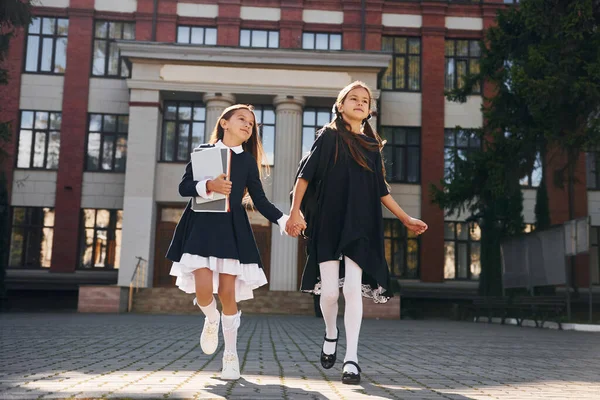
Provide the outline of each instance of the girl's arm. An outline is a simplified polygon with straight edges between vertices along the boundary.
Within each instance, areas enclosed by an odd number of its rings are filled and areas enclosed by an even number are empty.
[[[190,161],[186,167],[185,172],[179,185],[179,192],[180,196],[185,197],[194,197],[199,195],[196,188],[199,182],[193,180],[192,165]]]
[[[428,228],[427,224],[420,220],[415,218],[410,217],[398,204],[389,193],[381,198],[382,204],[393,214],[410,230],[418,234],[425,232]]]
[[[284,214],[268,200],[264,192],[257,165],[253,158],[251,159],[249,170],[247,184],[248,191],[257,210],[266,218],[274,224],[278,224],[278,221]]]
[[[179,192],[182,197],[193,197],[200,196],[208,199],[213,197],[212,192],[220,193],[226,195],[230,194],[232,185],[231,181],[226,180],[226,175],[223,174],[213,180],[197,181],[193,180],[192,165],[190,161],[186,167],[185,172],[179,185]]]
[[[307,189],[309,183],[307,179],[302,178],[298,178],[294,187],[292,196],[292,203],[290,213],[290,217],[287,223],[286,230],[294,236],[297,236],[301,231],[300,227],[305,230],[306,224],[300,210],[300,206],[303,198]]]

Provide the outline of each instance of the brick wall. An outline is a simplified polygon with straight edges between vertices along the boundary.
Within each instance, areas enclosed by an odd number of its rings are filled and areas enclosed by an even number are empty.
[[[237,305],[243,313],[252,314],[280,314],[303,315],[315,315],[314,309],[313,296],[308,294],[299,292],[269,291],[261,289],[254,291],[254,299],[242,302]],[[195,296],[191,294],[187,294],[176,288],[152,288],[142,290],[134,296],[133,312],[157,314],[196,314],[200,311],[192,303]],[[364,318],[400,319],[400,297],[395,297],[385,304],[376,304],[370,299],[363,298],[363,308]],[[344,306],[343,296],[340,292],[340,300],[339,315],[343,316]]]
[[[79,236],[79,213],[81,201],[87,121],[89,81],[91,67],[93,28],[93,14],[94,0],[71,0],[69,14],[69,23],[67,57],[67,67],[65,72],[64,97],[62,108],[63,112],[55,210],[56,214],[51,272],[73,272],[77,264],[77,248]]]
[[[2,65],[7,69],[7,74],[8,84],[0,87],[0,98],[2,98],[2,105],[0,108],[0,122],[11,122],[11,137],[7,143],[2,143],[2,148],[8,154],[0,166],[0,171],[4,171],[7,182],[8,198],[10,198],[12,192],[13,172],[16,159],[16,155],[17,135],[19,123],[19,110],[21,78],[21,73],[23,66],[23,48],[25,40],[25,31],[18,29],[10,42],[10,47],[8,52],[8,56]]]
[[[80,286],[78,298],[78,312],[85,313],[116,313],[127,311],[128,293],[129,289],[127,288],[116,286]]]
[[[422,134],[421,185],[421,217],[428,224],[429,229],[421,238],[420,264],[421,268],[421,280],[425,282],[439,282],[443,281],[444,250],[443,245],[443,223],[444,219],[443,210],[431,202],[430,191],[430,185],[438,182],[443,178],[444,170],[444,108],[445,26],[445,4],[431,4],[423,7],[422,64],[422,105],[421,130]]]

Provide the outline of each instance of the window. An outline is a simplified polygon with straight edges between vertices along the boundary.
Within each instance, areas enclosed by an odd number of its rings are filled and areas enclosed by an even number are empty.
[[[327,124],[331,122],[334,117],[334,115],[329,108],[320,108],[308,107],[304,109],[303,118],[302,143],[302,154],[305,155],[310,151],[315,139],[317,131]]]
[[[66,58],[68,27],[69,23],[68,19],[61,18],[38,17],[40,18],[33,18],[28,28],[25,69],[26,72],[36,72],[58,74],[64,74],[66,67]]]
[[[600,152],[586,152],[586,174],[587,188],[594,190],[600,189],[600,174],[598,173],[600,164]]]
[[[83,209],[81,220],[80,261],[80,267],[86,269],[96,268],[113,269],[119,269],[122,235],[121,231],[122,227],[122,210],[94,209]]]
[[[380,88],[386,90],[409,91],[421,91],[421,42],[420,38],[395,37],[382,37],[382,51],[394,54],[390,64],[381,79]]]
[[[382,127],[381,132],[382,138],[387,140],[383,153],[386,170],[386,181],[391,182],[418,183],[420,179],[420,128],[390,127]]]
[[[129,77],[130,73],[129,68],[121,58],[115,40],[135,40],[135,23],[100,21],[96,21],[95,24],[93,52],[92,72],[92,76],[118,77]]]
[[[322,33],[304,32],[302,40],[302,48],[310,50],[342,50],[342,34]]]
[[[531,223],[525,223],[523,232],[526,233],[530,233],[534,231],[535,231],[535,224]]]
[[[190,155],[193,149],[204,142],[205,135],[206,107],[201,103],[174,101],[168,101],[164,103],[163,131],[162,140],[161,161],[178,162],[184,162],[190,160]]]
[[[10,241],[9,263],[8,267],[49,268],[51,263],[52,254],[54,219],[54,210],[51,208],[33,207],[12,207],[12,225]]]
[[[532,171],[528,175],[523,177],[520,181],[521,186],[524,187],[534,188],[539,186],[541,182],[542,176],[542,165],[540,156],[537,152]]]
[[[105,171],[124,172],[126,159],[127,146],[128,116],[124,115],[100,114],[90,114],[87,140],[86,171]]]
[[[471,152],[481,150],[481,140],[475,134],[471,134],[461,130],[449,129],[445,129],[444,146],[445,168],[445,177],[447,180],[451,178],[454,171],[453,157],[456,152],[461,159],[465,160]]]
[[[445,279],[463,279],[478,280],[481,272],[480,247],[481,231],[477,223],[453,222],[446,221],[444,225],[444,246],[445,252],[444,275]]]
[[[266,160],[263,160],[263,165],[274,166],[275,138],[275,132],[276,120],[275,111],[272,106],[256,105],[254,112],[256,116],[256,122],[259,126],[259,133],[261,137],[262,144],[265,154]]]
[[[445,75],[445,90],[451,90],[463,87],[466,75],[478,73],[480,69],[479,60],[481,56],[480,40],[459,40],[449,39],[445,41],[445,54],[446,58]],[[473,93],[481,93],[481,85],[478,84],[473,87]]]
[[[17,168],[54,169],[58,168],[60,142],[60,133],[62,116],[60,112],[30,111],[21,111],[21,117],[17,161]]]
[[[217,29],[215,28],[187,26],[178,26],[177,33],[177,43],[191,44],[204,45],[217,45]]]
[[[279,31],[254,30],[242,29],[240,32],[240,46],[243,47],[268,48],[279,48]]]
[[[419,251],[420,243],[418,237],[410,231],[397,219],[384,219],[384,238],[385,256],[390,272],[391,277],[395,278],[414,279],[419,279]]]

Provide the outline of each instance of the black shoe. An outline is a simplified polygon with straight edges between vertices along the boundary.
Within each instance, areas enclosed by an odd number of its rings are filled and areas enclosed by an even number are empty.
[[[358,370],[358,374],[347,372],[343,372],[342,377],[342,383],[345,384],[351,384],[355,385],[359,384],[361,380],[361,376],[360,375],[361,369],[357,363],[353,361],[347,361],[343,364],[344,368],[346,364],[350,364],[355,366]]]
[[[324,341],[329,342],[334,342],[336,343],[335,350],[333,354],[325,354],[322,348],[321,351],[320,359],[322,367],[326,369],[329,369],[333,367],[336,361],[337,355],[337,344],[339,337],[339,327],[337,330],[337,335],[336,339],[328,339],[325,334]]]

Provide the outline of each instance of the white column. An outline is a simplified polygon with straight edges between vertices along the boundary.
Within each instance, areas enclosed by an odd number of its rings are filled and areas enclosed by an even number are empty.
[[[154,253],[154,240],[156,224],[156,205],[154,196],[155,188],[156,162],[158,158],[162,117],[159,107],[160,98],[159,91],[131,89],[131,102],[137,105],[130,106],[129,113],[129,125],[127,149],[128,154],[126,166],[124,194],[122,239],[121,248],[120,268],[118,274],[118,286],[128,286],[132,277],[138,256],[148,260],[148,268],[146,281],[142,284],[147,287],[152,285]]]
[[[225,109],[235,103],[235,96],[231,94],[213,93],[207,93],[202,97],[206,108],[205,137],[205,143],[207,143],[210,139],[215,126],[220,116]]]
[[[372,116],[370,120],[368,121],[370,124],[373,130],[379,133],[378,130],[377,124],[378,122],[378,112],[377,108],[372,108],[371,111]]]
[[[273,174],[273,203],[281,210],[287,214],[290,208],[289,194],[301,154],[302,128],[302,112],[305,101],[302,97],[288,96],[277,96],[274,101],[276,108],[276,121],[275,150]],[[272,232],[270,278],[270,290],[277,290],[294,291],[298,289],[297,274],[297,259],[298,241],[285,235],[281,236],[278,228],[274,228]]]

